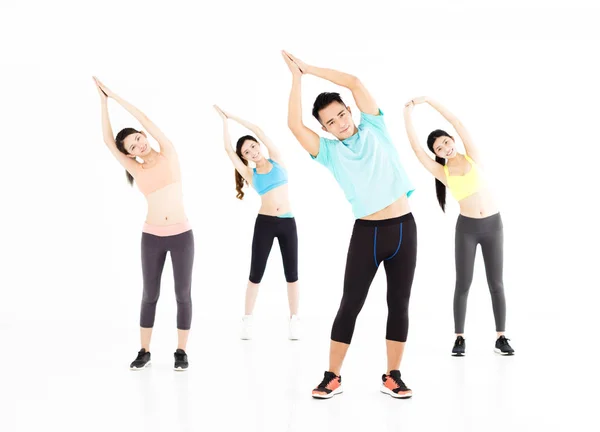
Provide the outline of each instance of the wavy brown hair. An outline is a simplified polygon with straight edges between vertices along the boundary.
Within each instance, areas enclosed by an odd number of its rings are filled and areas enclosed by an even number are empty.
[[[242,155],[241,151],[242,147],[246,140],[254,141],[258,144],[257,139],[250,135],[246,135],[238,139],[236,146],[236,153],[245,165],[248,166],[248,162]],[[244,196],[242,189],[247,183],[240,173],[235,169],[235,177],[236,189],[237,193],[236,198],[242,200]]]

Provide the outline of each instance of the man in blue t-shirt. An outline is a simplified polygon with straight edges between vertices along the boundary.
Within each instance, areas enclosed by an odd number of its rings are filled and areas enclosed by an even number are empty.
[[[388,368],[382,378],[381,391],[395,398],[410,398],[413,392],[402,381],[399,369],[408,332],[408,307],[416,262],[417,240],[416,224],[410,210],[408,199],[414,189],[406,174],[386,127],[383,113],[360,80],[354,76],[334,70],[320,68],[307,64],[283,50],[282,55],[292,73],[293,80],[289,103],[288,125],[299,142],[312,158],[327,168],[338,182],[351,206],[356,219],[348,251],[342,300],[331,331],[330,363],[323,380],[312,392],[314,398],[329,398],[342,392],[340,370],[352,337],[356,319],[364,303],[371,283],[380,264],[384,263],[387,279],[388,315],[386,337]],[[306,73],[325,79],[350,90],[361,113],[361,122],[357,127],[352,118],[350,107],[345,104],[338,93],[322,93],[316,98],[312,113],[321,125],[322,130],[333,135],[335,139],[323,138],[304,125],[302,118],[301,93],[301,78]]]

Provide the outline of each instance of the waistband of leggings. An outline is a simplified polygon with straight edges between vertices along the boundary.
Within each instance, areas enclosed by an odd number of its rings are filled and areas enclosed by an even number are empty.
[[[398,224],[409,221],[414,221],[414,217],[411,211],[410,213],[397,217],[388,219],[378,220],[373,220],[355,219],[355,226],[377,227],[393,225]]]
[[[189,221],[179,223],[170,225],[161,226],[159,225],[153,225],[146,223],[144,223],[142,231],[145,233],[151,234],[157,236],[164,237],[178,235],[188,231],[192,229],[191,225]]]
[[[473,218],[461,215],[458,216],[456,228],[459,231],[467,233],[479,233],[495,231],[502,229],[502,220],[499,212],[496,214],[482,218]]]
[[[293,220],[294,220],[294,217],[285,217],[266,215],[262,214],[258,214],[256,219],[257,221],[275,223],[282,223],[286,221]]]

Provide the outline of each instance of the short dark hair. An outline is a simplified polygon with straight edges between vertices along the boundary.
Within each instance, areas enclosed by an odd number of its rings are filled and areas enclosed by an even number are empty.
[[[317,96],[313,105],[312,115],[321,123],[319,115],[319,111],[325,108],[331,104],[337,102],[341,104],[345,107],[346,106],[341,97],[339,93],[333,92],[323,92]]]

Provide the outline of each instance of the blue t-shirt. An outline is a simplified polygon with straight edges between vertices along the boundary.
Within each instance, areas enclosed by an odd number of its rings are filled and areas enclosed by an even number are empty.
[[[355,218],[361,218],[377,212],[390,205],[404,195],[410,196],[414,189],[401,163],[396,149],[393,144],[384,122],[382,111],[376,116],[361,112],[361,120],[356,134],[342,141],[320,137],[320,147],[317,157],[310,156],[330,170],[345,193],[346,199],[350,202]]]

